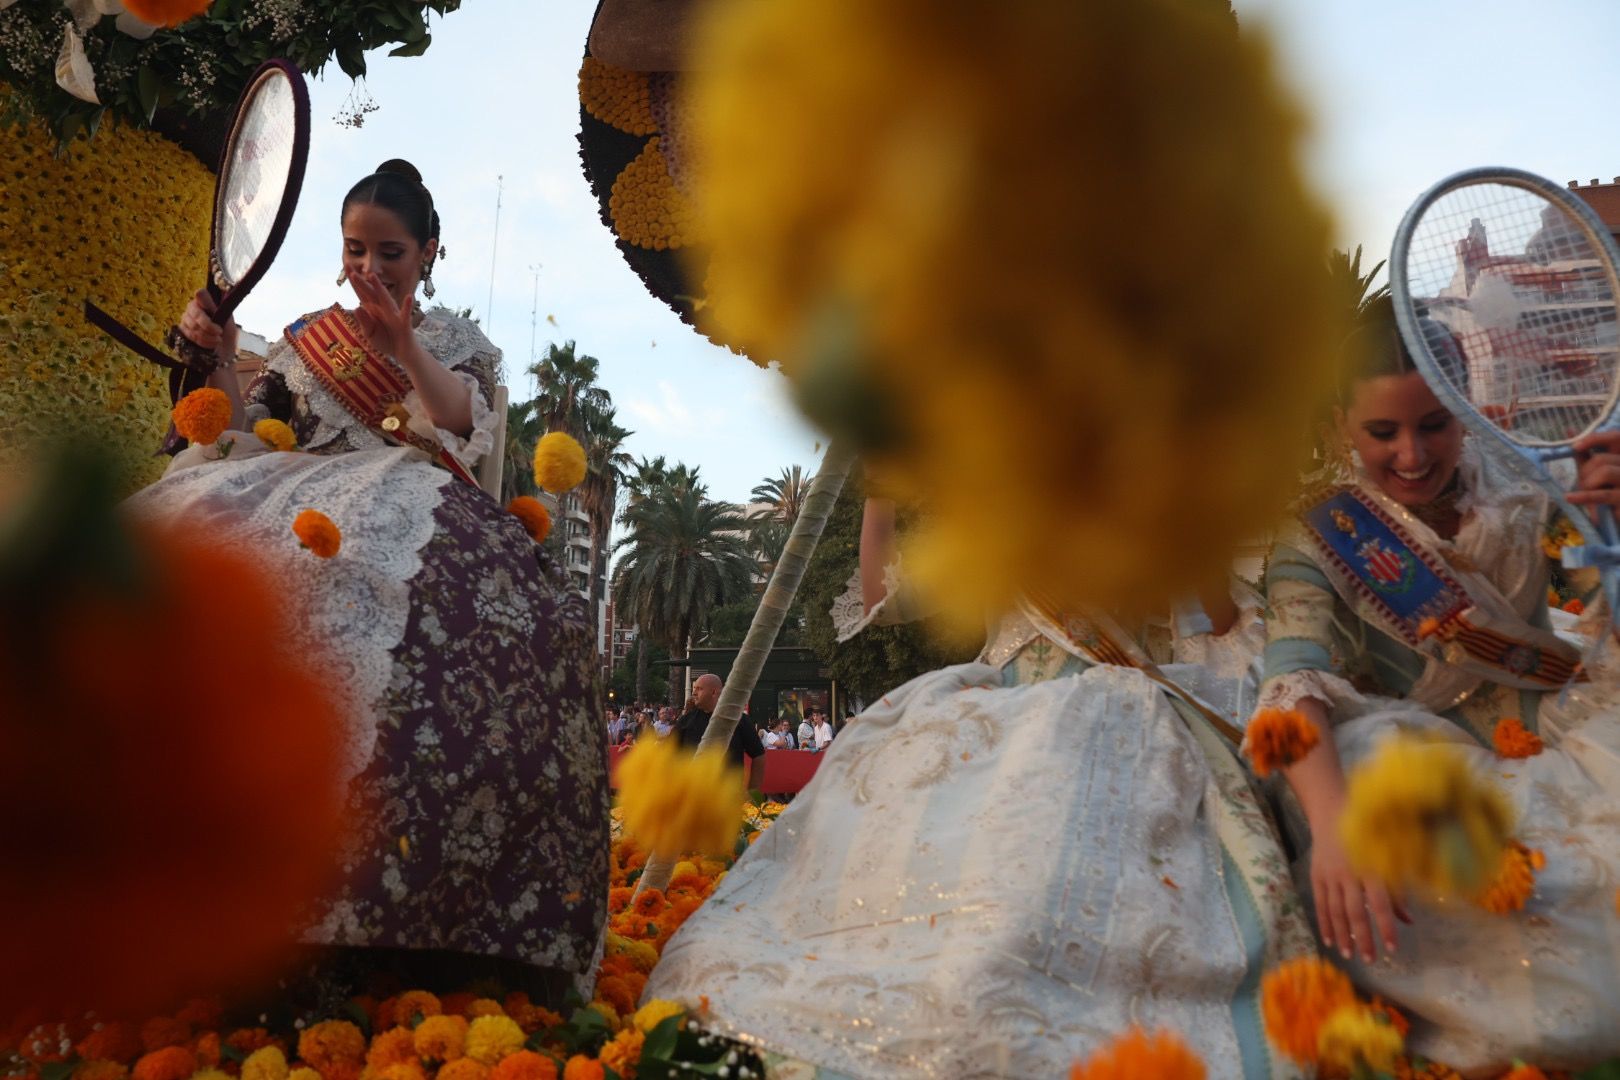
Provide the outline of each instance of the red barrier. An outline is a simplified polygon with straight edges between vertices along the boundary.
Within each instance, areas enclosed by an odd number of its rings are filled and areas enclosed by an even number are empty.
[[[766,750],[763,792],[771,794],[796,793],[807,785],[816,772],[823,755],[815,752],[792,750]],[[629,750],[629,746],[610,746],[608,750],[610,781],[613,787],[617,787],[616,771],[619,759]]]

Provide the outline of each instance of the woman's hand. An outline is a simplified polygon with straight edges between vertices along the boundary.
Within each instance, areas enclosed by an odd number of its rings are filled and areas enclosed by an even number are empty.
[[[396,360],[400,359],[410,344],[414,342],[414,297],[408,295],[401,304],[396,302],[375,273],[360,272],[350,275],[349,281],[361,303],[354,315],[373,350]]]
[[[1568,496],[1570,502],[1579,505],[1607,505],[1620,508],[1620,431],[1608,431],[1590,434],[1576,441],[1578,469],[1576,487]]]
[[[186,338],[201,348],[213,350],[216,356],[225,364],[234,363],[237,355],[239,339],[239,328],[233,317],[227,318],[223,325],[215,322],[212,316],[217,310],[217,303],[206,289],[199,289],[188,304],[179,322],[179,329]]]
[[[1356,875],[1332,822],[1313,823],[1313,844],[1310,873],[1319,932],[1325,945],[1348,959],[1358,950],[1363,961],[1371,964],[1378,956],[1377,942],[1381,942],[1384,953],[1392,955],[1396,952],[1396,919],[1410,924],[1410,917],[1380,882]]]

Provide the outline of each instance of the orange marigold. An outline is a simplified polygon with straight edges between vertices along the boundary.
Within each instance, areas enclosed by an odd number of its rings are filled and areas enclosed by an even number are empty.
[[[1583,600],[1578,597],[1574,597],[1562,605],[1562,610],[1571,614],[1579,616],[1585,614],[1585,606]]]
[[[128,1076],[129,1068],[120,1062],[104,1059],[86,1060],[75,1067],[72,1074],[72,1080],[123,1080]]]
[[[618,1014],[626,1014],[635,1012],[638,996],[622,976],[611,976],[600,981],[596,988],[595,999],[610,1005]]]
[[[192,1027],[187,1023],[172,1017],[155,1017],[146,1021],[141,1028],[141,1039],[146,1051],[151,1052],[168,1047],[188,1044],[192,1037]]]
[[[193,1052],[183,1046],[170,1046],[145,1054],[136,1062],[133,1072],[133,1080],[187,1080],[197,1069],[197,1061]]]
[[[608,901],[608,909],[610,913],[616,914],[626,910],[633,896],[633,889],[629,887],[615,887],[610,889]]]
[[[563,1024],[563,1018],[558,1014],[546,1008],[533,1004],[526,992],[514,991],[507,995],[503,1003],[506,1014],[516,1021],[525,1032],[530,1034]]]
[[[298,513],[291,528],[303,547],[322,558],[330,558],[337,554],[341,545],[341,532],[332,520],[318,510],[306,509]],[[401,1011],[402,1016],[410,1015]]]
[[[413,1059],[409,1061],[399,1062],[394,1062],[379,1070],[370,1071],[369,1076],[375,1080],[427,1080],[426,1073],[421,1063]]]
[[[1548,1080],[1547,1074],[1536,1066],[1524,1064],[1518,1064],[1511,1070],[1502,1076],[1499,1080]]]
[[[602,1065],[613,1070],[623,1080],[635,1080],[637,1067],[644,1048],[645,1034],[633,1025],[628,1025],[600,1049],[599,1058]]]
[[[489,1067],[471,1058],[461,1057],[442,1066],[436,1074],[436,1080],[488,1080],[491,1071]]]
[[[199,1065],[206,1069],[215,1069],[219,1066],[222,1056],[222,1040],[217,1032],[209,1031],[201,1035],[193,1042],[191,1047],[198,1058]]]
[[[1539,736],[1529,731],[1518,718],[1502,718],[1495,726],[1492,737],[1495,752],[1501,757],[1513,759],[1528,758],[1541,753],[1545,746]]]
[[[605,1075],[603,1066],[598,1060],[577,1054],[567,1060],[562,1080],[604,1080]]]
[[[414,1034],[414,1050],[421,1058],[432,1061],[451,1062],[463,1057],[468,1023],[465,1017],[456,1015],[427,1016],[416,1028]]]
[[[174,27],[207,12],[213,0],[125,0],[124,6],[128,12],[143,22],[160,27]]]
[[[551,516],[542,502],[531,496],[518,496],[507,503],[506,509],[520,519],[528,532],[537,544],[543,542],[549,534],[552,526]]]
[[[358,1027],[349,1021],[327,1020],[313,1025],[302,1032],[298,1044],[298,1056],[307,1064],[321,1072],[327,1080],[332,1080],[330,1068],[347,1064],[358,1067],[364,1061],[366,1050],[366,1040]]]
[[[397,1023],[408,1026],[413,1026],[427,1016],[441,1015],[444,1011],[441,1000],[434,994],[423,990],[412,990],[399,995],[395,1004]]]
[[[216,442],[229,426],[232,416],[232,404],[224,391],[211,387],[204,387],[186,394],[173,408],[171,418],[177,432],[190,442],[207,445]]]
[[[397,1026],[373,1037],[365,1058],[367,1064],[371,1069],[380,1071],[390,1065],[405,1063],[416,1063],[418,1055],[415,1043],[415,1035],[411,1029],[403,1026]]]
[[[1301,957],[1286,962],[1267,972],[1262,979],[1262,1014],[1268,1038],[1277,1049],[1298,1064],[1313,1064],[1317,1060],[1319,1029],[1336,1009],[1355,1002],[1355,995],[1348,977],[1339,969],[1316,957]]]
[[[656,916],[666,909],[667,899],[660,890],[648,888],[636,895],[632,902],[632,909],[636,914],[650,918]]]
[[[1156,1032],[1150,1035],[1136,1027],[1126,1034],[1099,1049],[1086,1059],[1071,1067],[1070,1080],[1133,1080],[1150,1077],[1160,1080],[1202,1080],[1206,1075],[1205,1065],[1177,1035],[1167,1032]]]
[[[1431,616],[1422,619],[1419,624],[1417,633],[1420,640],[1424,640],[1439,633],[1441,629],[1440,619]]]
[[[1523,909],[1534,890],[1534,873],[1545,867],[1545,857],[1541,851],[1530,849],[1518,841],[1508,841],[1497,874],[1481,893],[1476,896],[1474,902],[1486,911],[1496,914],[1509,914]]]
[[[248,1029],[244,1028],[235,1030],[224,1039],[226,1045],[244,1057],[266,1046],[279,1044],[279,1040],[273,1039],[265,1028]]]
[[[529,1050],[521,1050],[506,1057],[493,1068],[490,1074],[490,1080],[557,1080],[557,1071],[555,1062],[551,1058]]]
[[[133,1023],[116,1021],[105,1024],[85,1036],[76,1046],[79,1057],[87,1061],[102,1060],[129,1062],[140,1056],[145,1049],[139,1030]]]
[[[1268,708],[1258,711],[1249,723],[1244,736],[1243,748],[1258,776],[1266,777],[1274,770],[1292,765],[1307,755],[1320,742],[1320,733],[1315,724],[1299,711]]]

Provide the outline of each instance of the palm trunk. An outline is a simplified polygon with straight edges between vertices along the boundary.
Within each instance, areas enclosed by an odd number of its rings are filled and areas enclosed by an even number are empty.
[[[830,444],[770,579],[698,749],[725,752],[787,614],[809,562],[854,461],[854,454],[836,442]],[[665,888],[677,859],[650,857],[636,888]]]
[[[637,654],[636,661],[635,696],[636,700],[644,703],[648,701],[648,662],[645,632],[638,627],[636,641]]]

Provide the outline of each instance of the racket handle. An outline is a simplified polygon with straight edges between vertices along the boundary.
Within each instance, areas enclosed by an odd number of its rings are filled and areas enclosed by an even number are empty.
[[[1579,454],[1572,446],[1560,446],[1543,449],[1538,448],[1534,452],[1538,460],[1543,463],[1555,461],[1573,459]]]

